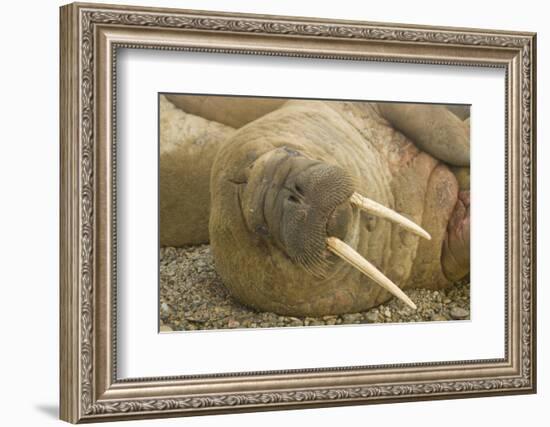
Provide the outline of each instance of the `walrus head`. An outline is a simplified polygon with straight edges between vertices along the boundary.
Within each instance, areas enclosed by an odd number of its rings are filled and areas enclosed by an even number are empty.
[[[284,253],[291,261],[317,277],[323,278],[327,276],[331,265],[330,258],[333,254],[341,258],[415,309],[414,303],[389,279],[352,248],[344,243],[353,209],[361,209],[373,215],[393,221],[414,233],[428,239],[429,234],[413,222],[393,211],[355,192],[354,179],[341,167],[310,158],[292,148],[278,147],[262,154],[249,165],[245,173],[246,177],[239,191],[240,208],[248,231],[258,236]]]

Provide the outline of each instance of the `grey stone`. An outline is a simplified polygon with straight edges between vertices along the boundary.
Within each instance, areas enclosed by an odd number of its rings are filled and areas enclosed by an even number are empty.
[[[161,306],[161,312],[165,314],[169,314],[171,310],[167,303],[162,303]]]
[[[457,320],[461,320],[465,319],[469,317],[469,311],[464,309],[460,307],[453,307],[451,310],[450,314],[453,319]]]
[[[355,313],[351,314],[344,314],[342,317],[343,323],[355,323],[359,321],[360,321],[361,316],[362,315],[358,313]]]
[[[366,314],[365,318],[368,322],[373,323],[378,322],[378,313],[374,312],[370,312]]]

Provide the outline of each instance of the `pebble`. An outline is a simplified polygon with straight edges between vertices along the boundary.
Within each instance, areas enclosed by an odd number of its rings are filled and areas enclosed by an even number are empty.
[[[456,320],[461,320],[465,319],[469,317],[469,311],[460,307],[453,307],[450,312],[451,317]]]
[[[434,321],[447,321],[448,319],[444,316],[440,314],[435,314],[431,316],[431,320]]]
[[[374,323],[378,321],[378,313],[376,312],[368,312],[365,316],[366,320],[371,323]]]
[[[208,319],[203,319],[191,316],[186,316],[185,319],[191,322],[203,323],[208,321],[206,320]]]
[[[359,313],[355,313],[353,314],[344,314],[342,317],[344,323],[355,323],[359,321],[361,317],[361,314]]]
[[[165,325],[161,325],[160,328],[160,332],[171,332],[174,330],[169,326]]]
[[[236,320],[232,319],[230,320],[229,320],[227,325],[228,325],[229,328],[238,328],[240,326],[240,322]]]
[[[326,325],[333,325],[337,324],[337,316],[323,316],[322,320],[323,320]]]
[[[163,302],[161,305],[161,311],[166,314],[169,314],[170,312],[170,308],[167,303]]]

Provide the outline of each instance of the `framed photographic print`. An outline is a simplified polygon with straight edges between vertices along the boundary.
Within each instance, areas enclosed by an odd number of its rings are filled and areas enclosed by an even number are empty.
[[[536,247],[535,118],[536,49],[534,33],[435,27],[73,3],[61,8],[61,346],[60,350],[61,418],[72,423],[95,421],[528,393],[536,391],[535,291]]]

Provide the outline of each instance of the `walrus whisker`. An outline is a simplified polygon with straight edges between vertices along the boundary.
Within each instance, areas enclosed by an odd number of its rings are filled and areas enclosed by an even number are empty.
[[[422,228],[412,221],[402,215],[399,214],[393,210],[382,205],[355,192],[350,198],[350,202],[362,210],[376,216],[390,220],[400,225],[404,228],[415,234],[428,240],[431,240],[431,236]]]
[[[328,237],[326,240],[327,246],[329,250],[370,278],[379,285],[401,300],[413,309],[417,308],[413,301],[396,285],[373,265],[352,248],[341,240],[335,237]]]

